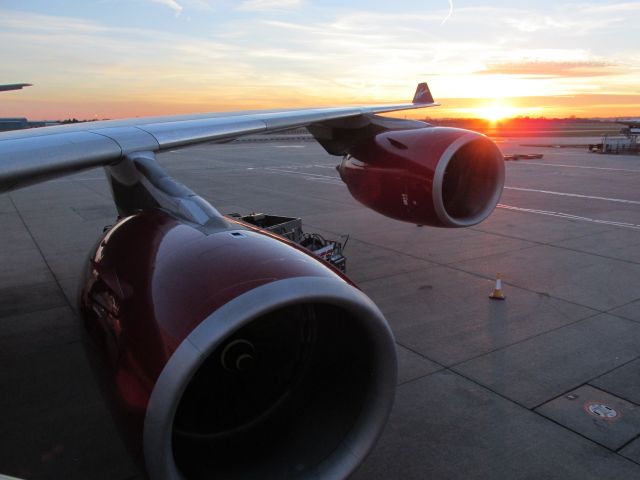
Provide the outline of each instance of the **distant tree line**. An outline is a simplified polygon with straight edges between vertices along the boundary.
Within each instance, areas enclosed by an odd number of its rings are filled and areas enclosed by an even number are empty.
[[[88,122],[92,122],[97,120],[95,119],[89,119],[79,120],[75,118],[70,118],[72,119],[68,119],[62,120],[58,123],[65,124],[81,123]]]

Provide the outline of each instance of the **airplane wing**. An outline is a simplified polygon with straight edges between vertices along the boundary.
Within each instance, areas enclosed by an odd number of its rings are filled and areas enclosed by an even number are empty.
[[[0,193],[85,169],[111,164],[123,157],[137,151],[159,151],[211,141],[229,140],[243,135],[254,134],[305,126],[316,123],[365,115],[436,106],[425,82],[418,85],[413,103],[327,108],[218,113],[128,119],[124,120],[101,121],[9,132],[0,134]]]
[[[0,85],[0,91],[4,91],[19,90],[23,88],[24,87],[32,86],[32,84],[26,83],[20,83],[18,84],[10,84]]]

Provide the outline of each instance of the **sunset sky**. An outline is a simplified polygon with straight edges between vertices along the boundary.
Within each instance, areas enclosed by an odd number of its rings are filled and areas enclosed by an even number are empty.
[[[433,116],[480,116],[489,109],[498,109],[510,115],[551,116],[640,116],[640,1],[610,1],[424,0],[420,1],[250,0],[100,0],[83,2],[58,0],[0,0],[0,83],[30,82],[36,85],[21,91],[0,93],[0,116],[26,116],[31,119],[102,118],[257,108],[408,101],[418,81],[428,81],[434,95],[444,106],[419,114]]]

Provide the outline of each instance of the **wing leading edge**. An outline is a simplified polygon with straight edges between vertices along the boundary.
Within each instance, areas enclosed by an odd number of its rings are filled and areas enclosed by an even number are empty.
[[[48,127],[0,134],[0,193],[82,170],[115,163],[124,156],[136,152],[157,151],[211,141],[228,140],[245,135],[305,126],[332,120],[370,114],[416,109],[440,105],[434,102],[426,83],[420,83],[417,88],[412,103],[267,111],[216,113],[91,122],[66,126]]]

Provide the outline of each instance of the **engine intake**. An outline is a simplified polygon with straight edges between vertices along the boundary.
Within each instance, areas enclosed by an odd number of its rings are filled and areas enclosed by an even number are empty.
[[[400,220],[418,224],[446,227],[463,227],[475,225],[485,219],[492,212],[499,201],[504,184],[504,162],[502,153],[492,141],[483,135],[462,129],[439,127],[428,127],[417,129],[384,132],[360,142],[352,148],[339,167],[339,172],[354,198],[381,214]]]
[[[209,318],[191,335],[183,350],[176,351],[178,364],[166,366],[155,388],[145,422],[145,456],[149,470],[159,478],[274,478],[343,478],[360,463],[376,439],[385,420],[389,400],[384,392],[394,388],[391,382],[381,389],[380,378],[391,375],[388,352],[383,359],[376,357],[386,348],[377,325],[372,324],[371,313],[353,305],[354,298],[343,297],[339,302],[335,290],[328,298],[293,302],[277,299],[285,305],[257,316],[234,313],[235,323],[242,326],[214,342],[208,331],[212,322],[219,323],[228,315],[227,309]],[[242,371],[228,371],[221,359],[226,348],[238,341],[250,343],[255,356],[252,366]],[[285,290],[325,289],[314,279],[301,281],[284,281],[234,301],[237,305],[266,295],[279,298]],[[204,349],[192,350],[192,343],[202,346],[202,341],[208,346]]]

